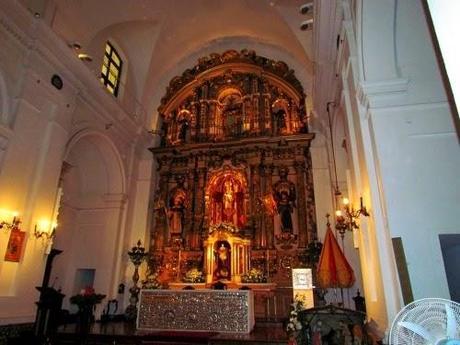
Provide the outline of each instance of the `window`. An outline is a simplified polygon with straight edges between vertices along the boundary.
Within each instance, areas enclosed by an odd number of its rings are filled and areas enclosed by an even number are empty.
[[[113,95],[117,96],[118,94],[122,65],[122,61],[119,55],[115,49],[109,41],[107,41],[105,49],[104,57],[102,66],[101,77],[101,81]]]

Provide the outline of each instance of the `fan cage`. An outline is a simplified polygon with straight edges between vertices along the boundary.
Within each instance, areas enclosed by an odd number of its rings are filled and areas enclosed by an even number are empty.
[[[390,331],[389,342],[390,345],[434,345],[447,338],[447,322],[448,318],[446,310],[446,306],[451,309],[456,326],[452,339],[460,339],[460,304],[449,300],[438,298],[427,298],[412,302],[402,309],[398,314],[394,320]],[[399,323],[408,322],[419,325],[428,332],[431,337],[435,340],[434,343],[428,340]]]

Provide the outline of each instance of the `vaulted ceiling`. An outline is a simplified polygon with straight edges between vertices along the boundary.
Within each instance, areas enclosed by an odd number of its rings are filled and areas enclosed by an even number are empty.
[[[29,8],[42,3],[52,29],[69,44],[80,42],[82,50],[94,56],[102,56],[101,43],[108,38],[115,38],[130,62],[130,75],[134,81],[130,86],[132,94],[151,112],[156,108],[170,80],[195,64],[199,57],[232,49],[238,50],[247,49],[255,50],[259,55],[286,62],[294,71],[304,88],[310,102],[313,91],[315,63],[314,32],[317,28],[304,31],[300,30],[300,23],[316,14],[316,9],[305,15],[300,13],[300,6],[310,1],[302,0],[105,0],[22,0]],[[315,6],[322,7],[336,1],[315,1]],[[89,67],[98,72],[99,59],[94,59],[98,62]]]

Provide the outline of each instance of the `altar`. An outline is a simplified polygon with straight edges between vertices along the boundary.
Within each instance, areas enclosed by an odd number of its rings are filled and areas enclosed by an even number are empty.
[[[140,295],[137,322],[138,330],[153,331],[167,330],[172,331],[200,331],[234,333],[250,333],[255,325],[254,310],[254,299],[252,291],[234,290],[219,291],[215,290],[141,290]]]
[[[254,296],[254,314],[258,321],[278,321],[289,315],[293,298],[291,270],[297,267],[311,267],[315,264],[310,249],[317,239],[315,203],[310,145],[315,135],[309,132],[304,89],[284,62],[268,59],[246,50],[239,52],[233,50],[200,59],[197,64],[172,80],[158,110],[160,146],[151,149],[156,161],[156,185],[152,185],[151,195],[149,255],[145,281],[152,282],[151,286],[173,289],[175,294],[184,289],[207,294],[216,292],[201,292],[202,288],[219,287],[227,288],[223,294],[235,294],[240,289],[250,289]],[[147,289],[150,283],[142,284]]]

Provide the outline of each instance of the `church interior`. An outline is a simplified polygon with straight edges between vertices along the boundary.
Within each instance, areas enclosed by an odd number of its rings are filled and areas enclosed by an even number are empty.
[[[460,218],[454,216],[460,208],[459,119],[431,25],[425,1],[309,0],[178,0],[166,1],[132,0],[13,0],[0,2],[0,288],[0,345],[7,344],[376,344],[387,343],[392,321],[406,304],[425,298],[442,298],[460,303]]]

